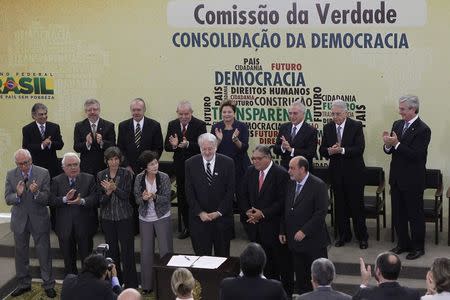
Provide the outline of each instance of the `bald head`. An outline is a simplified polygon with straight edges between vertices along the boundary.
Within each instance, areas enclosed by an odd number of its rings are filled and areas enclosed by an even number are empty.
[[[120,300],[140,300],[142,299],[141,295],[137,290],[132,288],[128,288],[121,292],[117,299]]]

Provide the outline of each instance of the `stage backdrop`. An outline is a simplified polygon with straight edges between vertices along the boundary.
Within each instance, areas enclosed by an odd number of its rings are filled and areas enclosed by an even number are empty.
[[[117,124],[130,116],[129,101],[141,96],[148,104],[147,115],[161,122],[164,136],[168,121],[176,117],[175,110],[178,100],[191,100],[196,114],[210,125],[219,119],[218,107],[224,99],[235,100],[238,105],[238,118],[250,125],[251,147],[259,143],[273,145],[279,124],[288,121],[287,106],[299,99],[307,106],[306,120],[320,130],[329,117],[330,102],[340,98],[347,102],[352,117],[364,122],[366,141],[365,161],[368,166],[382,166],[388,171],[390,157],[383,153],[381,137],[382,130],[390,130],[392,122],[399,117],[397,111],[399,96],[409,93],[418,95],[421,99],[420,116],[432,129],[427,168],[441,168],[446,183],[450,182],[448,100],[450,94],[449,69],[450,3],[446,0],[374,0],[370,1],[340,0],[267,1],[262,0],[210,1],[179,0],[173,1],[120,1],[116,0],[94,1],[17,0],[1,1],[0,18],[0,140],[1,178],[3,182],[7,170],[14,167],[13,152],[21,146],[21,127],[31,121],[30,109],[34,102],[43,102],[49,107],[49,120],[60,124],[65,145],[59,155],[73,150],[73,123],[84,118],[83,101],[91,96],[101,101],[101,116]],[[8,212],[9,208],[1,201],[0,212]],[[163,159],[170,159],[171,155],[164,152]],[[327,164],[319,158],[317,164]]]

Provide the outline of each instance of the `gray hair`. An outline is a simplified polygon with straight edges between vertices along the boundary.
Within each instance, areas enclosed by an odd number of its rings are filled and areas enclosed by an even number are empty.
[[[268,146],[259,144],[260,145],[257,145],[253,151],[254,152],[256,151],[261,153],[262,154],[271,158],[272,158],[271,151],[269,147]]]
[[[131,110],[131,106],[135,103],[137,102],[141,102],[143,104],[144,108],[144,112],[146,112],[146,105],[145,101],[141,98],[138,97],[138,98],[133,99],[130,103],[130,108]]]
[[[299,100],[296,101],[291,104],[291,108],[292,107],[296,106],[299,107],[302,113],[305,113],[306,109],[305,105]]]
[[[217,149],[217,139],[214,134],[208,133],[202,133],[198,138],[198,142],[199,146],[207,142],[214,143],[214,144]]]
[[[192,106],[190,102],[186,100],[184,100],[180,101],[177,105],[177,111],[182,107],[188,107],[191,113],[193,112]]]
[[[338,99],[333,101],[332,102],[332,107],[340,108],[341,109],[345,111],[347,111],[347,105],[345,101]]]
[[[399,103],[405,103],[405,101],[409,108],[413,108],[415,109],[415,113],[418,114],[419,112],[419,99],[417,96],[413,95],[404,95],[399,98]]]
[[[77,153],[72,152],[68,152],[64,154],[62,158],[62,167],[66,166],[65,165],[65,161],[67,157],[75,157],[77,159],[78,163],[80,163],[80,159]]]
[[[100,109],[100,102],[98,100],[91,98],[89,99],[87,99],[84,104],[84,109],[88,109],[86,108],[92,105],[97,105]]]
[[[46,111],[47,113],[48,109],[47,106],[42,103],[36,103],[32,106],[31,113],[33,115],[35,115],[36,114],[38,110],[42,109]]]
[[[329,259],[325,258],[318,258],[312,263],[311,268],[311,274],[312,278],[318,285],[323,286],[330,285],[334,278],[336,273],[334,264]]]
[[[26,149],[21,149],[23,148],[16,150],[14,153],[14,160],[16,160],[16,158],[19,154],[23,154],[24,155],[29,159],[31,159],[32,158],[31,153]]]

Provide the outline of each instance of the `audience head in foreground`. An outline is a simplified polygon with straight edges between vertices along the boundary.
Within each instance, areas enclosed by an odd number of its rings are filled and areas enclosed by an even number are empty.
[[[427,295],[421,298],[424,300],[433,299],[444,299],[444,295],[450,299],[450,258],[440,257],[442,258],[436,258],[427,274],[426,278],[427,290]]]
[[[117,299],[118,300],[141,300],[142,298],[141,294],[135,289],[133,288],[128,288],[121,292]]]
[[[193,299],[193,296],[192,292],[195,286],[195,280],[192,274],[188,269],[184,268],[177,268],[172,275],[171,280],[171,287],[173,292],[177,297],[177,299]]]

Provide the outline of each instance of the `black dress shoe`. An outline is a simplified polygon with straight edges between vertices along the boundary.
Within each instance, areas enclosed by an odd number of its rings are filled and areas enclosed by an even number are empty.
[[[51,298],[55,298],[57,294],[56,293],[55,289],[53,288],[48,288],[50,289],[45,289],[45,294],[46,292],[47,297]]]
[[[393,248],[389,251],[398,255],[403,253],[408,252],[411,250],[407,248],[403,248],[399,246],[397,246]]]
[[[339,240],[335,243],[335,247],[341,247],[343,246],[348,242],[343,240]]]
[[[189,237],[190,235],[189,230],[185,229],[178,235],[178,239],[185,239]]]
[[[27,292],[31,291],[31,287],[19,288],[19,287],[15,289],[11,294],[12,297],[16,297],[21,295]]]
[[[360,249],[367,249],[368,247],[368,242],[366,241],[360,241],[359,244]]]
[[[414,250],[412,251],[406,255],[406,259],[410,260],[414,260],[424,255],[424,250]]]

